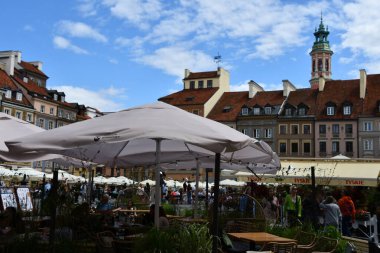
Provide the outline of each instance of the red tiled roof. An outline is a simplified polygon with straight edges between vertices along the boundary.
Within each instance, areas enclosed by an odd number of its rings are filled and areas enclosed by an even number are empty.
[[[316,89],[306,88],[304,89],[299,89],[290,92],[287,100],[286,104],[289,104],[295,107],[299,106],[300,104],[304,104],[309,108],[307,112],[307,115],[315,115],[316,109],[316,100],[318,92],[318,90]]]
[[[33,64],[23,61],[21,61],[20,65],[26,70],[43,76],[46,77],[47,77],[44,73],[35,66]]]
[[[194,105],[205,104],[215,93],[218,89],[219,88],[205,88],[201,89],[185,89],[181,91],[159,98],[158,100],[175,106],[182,105]]]
[[[91,117],[87,115],[81,115],[77,114],[77,119],[80,120],[86,120],[91,119]]]
[[[5,71],[4,71],[0,69],[0,88],[9,88],[13,91],[18,91],[22,92],[12,80]],[[33,107],[32,106],[28,99],[23,95],[21,101],[17,100],[13,94],[11,99],[9,99],[4,96],[3,95],[3,100],[6,101],[12,102],[12,103],[21,105],[29,107]]]
[[[217,121],[235,121],[240,112],[243,105],[247,103],[249,94],[246,90],[241,92],[225,92],[214,107],[207,117],[208,118]]]
[[[373,113],[378,113],[378,103],[380,99],[380,74],[376,74],[374,75],[367,75],[366,95],[365,96],[362,115],[365,116],[372,116],[375,114]]]
[[[361,112],[362,108],[361,102],[359,96],[359,79],[353,80],[338,80],[326,81],[323,91],[318,93],[316,106],[316,116],[317,120],[330,119],[336,120],[339,119],[356,119]],[[326,110],[326,104],[330,102],[336,104],[336,111],[335,115],[327,115]],[[352,105],[352,111],[351,115],[343,115],[343,103],[350,102]]]
[[[263,107],[268,104],[272,106],[278,105],[282,104],[285,98],[283,95],[283,90],[278,90],[280,91],[261,91],[257,92],[253,98],[249,100],[248,101],[246,105],[250,107],[257,105]]]
[[[210,71],[208,72],[194,72],[196,73],[190,72],[190,73],[188,77],[184,78],[184,80],[197,79],[211,78],[215,78],[219,76],[217,71]]]
[[[18,87],[14,84],[12,80],[9,76],[4,70],[0,69],[0,88],[10,88],[12,90],[18,90]]]
[[[42,87],[40,87],[35,83],[31,80],[29,78],[28,83],[26,83],[21,79],[16,76],[13,76],[14,79],[21,85],[30,92],[32,92],[40,95],[43,96],[49,97],[49,95],[47,92],[46,88]]]

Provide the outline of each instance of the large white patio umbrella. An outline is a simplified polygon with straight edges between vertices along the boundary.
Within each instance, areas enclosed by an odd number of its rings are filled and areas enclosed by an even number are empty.
[[[8,153],[8,149],[6,145],[5,146],[5,141],[26,136],[35,133],[43,132],[45,130],[41,128],[22,120],[1,112],[0,113],[0,130],[1,128],[0,135],[0,160],[11,161],[17,160],[18,156],[14,157]],[[33,155],[28,155],[24,154],[23,161],[29,160],[29,158],[33,158]]]
[[[182,160],[204,156],[203,149],[219,154],[224,151],[231,152],[241,149],[248,145],[251,141],[249,137],[223,124],[192,114],[173,106],[160,102],[140,106],[85,121],[79,122],[62,127],[7,142],[9,150],[15,154],[21,154],[27,152],[33,152],[61,154],[87,161],[115,166],[119,164],[119,157],[122,164],[136,162],[136,165],[147,164],[156,164],[156,182],[159,182],[159,164],[165,161]],[[155,223],[158,228],[158,214],[160,189],[156,186],[156,198]],[[131,146],[143,147],[138,150],[153,150],[148,153],[135,153]],[[216,155],[216,163],[219,171],[219,163],[220,155]],[[215,182],[215,186],[218,187],[219,177]],[[217,219],[217,205],[214,211]],[[217,232],[215,224],[213,235]],[[177,148],[173,151],[174,141]],[[131,159],[120,159],[127,156]],[[178,145],[182,146],[179,152]]]

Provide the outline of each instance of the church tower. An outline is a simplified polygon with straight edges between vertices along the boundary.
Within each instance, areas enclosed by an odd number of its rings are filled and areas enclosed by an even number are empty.
[[[312,67],[310,83],[312,89],[318,89],[319,85],[319,78],[321,77],[327,80],[331,80],[332,73],[331,70],[331,60],[333,53],[330,48],[328,37],[329,34],[328,27],[324,27],[322,15],[321,20],[318,30],[316,28],[314,33],[315,39],[312,49],[310,53],[312,60]]]

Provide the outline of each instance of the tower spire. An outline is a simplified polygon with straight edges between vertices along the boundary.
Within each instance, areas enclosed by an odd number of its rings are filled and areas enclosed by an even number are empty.
[[[331,79],[331,57],[333,53],[330,47],[328,39],[329,32],[327,26],[324,25],[323,20],[323,14],[321,10],[320,22],[319,27],[315,29],[314,36],[315,36],[315,40],[310,54],[312,58],[312,65],[311,78],[310,83],[312,88],[318,88],[319,78],[321,77],[328,80]]]

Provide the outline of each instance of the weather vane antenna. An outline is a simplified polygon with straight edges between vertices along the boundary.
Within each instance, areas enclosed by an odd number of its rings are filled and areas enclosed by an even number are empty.
[[[222,62],[222,58],[220,54],[219,55],[219,51],[217,55],[218,56],[214,56],[214,61],[217,65],[218,68],[220,65],[221,60]]]

